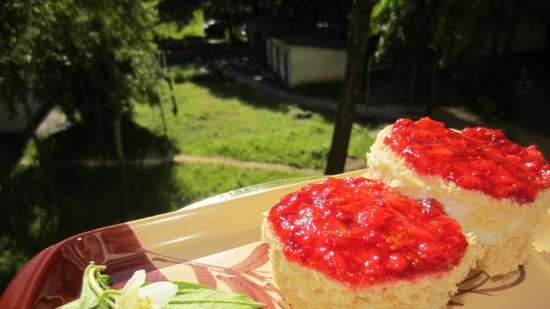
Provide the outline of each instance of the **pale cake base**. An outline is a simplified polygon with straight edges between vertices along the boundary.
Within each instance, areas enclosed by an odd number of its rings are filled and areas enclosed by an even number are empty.
[[[387,126],[379,133],[375,142],[367,156],[369,168],[365,176],[371,178],[382,180],[388,185],[414,198],[432,197],[442,203],[447,213],[452,216],[461,224],[463,231],[474,233],[485,248],[485,257],[480,263],[483,269],[491,276],[507,273],[516,269],[525,262],[532,248],[532,239],[535,228],[540,221],[546,209],[550,204],[550,189],[538,194],[534,202],[521,205],[515,201],[510,199],[498,200],[479,191],[465,190],[452,183],[448,183],[437,177],[419,175],[406,165],[405,161],[392,151],[383,141],[386,135],[390,133],[391,126]]]
[[[293,309],[436,309],[444,308],[450,298],[457,290],[457,286],[476,265],[476,261],[482,256],[483,250],[477,243],[474,235],[467,235],[469,245],[459,265],[444,274],[436,275],[426,275],[410,281],[401,280],[388,283],[377,284],[359,289],[353,289],[341,283],[331,279],[322,273],[288,260],[283,254],[281,244],[265,219],[262,229],[262,237],[270,246],[270,260],[272,264],[275,281],[285,298],[291,305]]]

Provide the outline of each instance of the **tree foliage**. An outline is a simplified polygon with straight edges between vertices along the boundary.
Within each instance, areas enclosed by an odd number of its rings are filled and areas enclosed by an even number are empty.
[[[295,19],[326,20],[335,19],[342,19],[347,17],[351,10],[352,0],[337,1],[315,0],[310,1],[292,0],[261,0],[256,4],[261,11],[270,13],[272,15],[286,16]]]
[[[497,48],[502,51],[510,48],[520,20],[537,21],[543,20],[548,17],[549,5],[543,1],[537,0],[522,1],[518,0],[490,0],[486,1],[470,0],[450,0],[446,1],[420,0],[409,1],[403,0],[382,0],[374,7],[371,26],[371,31],[380,36],[378,57],[391,56],[396,50],[407,51],[411,50],[411,45],[422,45],[425,51],[433,52],[438,55],[440,64],[443,67],[455,61],[466,53],[474,50],[490,41],[494,46],[488,46],[489,50]],[[495,46],[500,44],[505,46]]]
[[[391,63],[405,61],[410,61],[410,57],[417,57],[418,49],[423,47],[426,51],[430,43],[434,19],[438,19],[434,14],[434,3],[427,0],[417,0],[413,1],[399,0],[381,0],[375,6],[373,10],[371,24],[371,32],[375,35],[379,36],[377,59]]]
[[[186,25],[193,17],[194,12],[204,4],[205,0],[161,0],[158,4],[159,17],[162,22],[174,22],[180,26]]]
[[[97,117],[99,113],[118,114],[130,111],[134,102],[155,102],[158,72],[155,59],[156,47],[153,41],[153,26],[158,19],[154,1],[124,0],[34,0],[25,1],[5,0],[0,3],[0,44],[4,47],[0,53],[0,103],[11,108],[23,103],[31,97],[43,104],[61,106],[69,116],[75,116],[79,112],[84,117]]]
[[[31,1],[4,1],[0,3],[0,44],[3,48],[0,52],[0,103],[6,106],[10,111],[14,111],[16,103],[25,100],[27,93],[27,85],[25,80],[29,73],[31,59],[31,55],[28,51],[31,43],[29,38],[30,34],[26,31],[32,15],[32,7],[34,3]]]

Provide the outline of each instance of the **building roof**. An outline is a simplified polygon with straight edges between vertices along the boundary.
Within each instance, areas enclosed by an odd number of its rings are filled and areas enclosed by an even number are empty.
[[[296,35],[292,36],[284,36],[274,37],[274,39],[278,39],[288,45],[295,46],[318,47],[322,48],[341,49],[346,49],[346,43],[344,39],[326,36],[314,36],[316,35],[308,36],[299,36]]]

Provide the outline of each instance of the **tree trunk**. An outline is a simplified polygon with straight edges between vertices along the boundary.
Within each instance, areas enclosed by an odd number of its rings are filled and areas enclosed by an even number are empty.
[[[369,54],[367,61],[367,67],[365,81],[365,107],[366,105],[367,109],[371,102],[371,95],[372,97],[371,89],[371,85],[370,87],[371,81],[372,61],[372,59]]]
[[[39,179],[38,185],[43,186],[46,199],[49,201],[47,204],[49,208],[55,210],[57,207],[54,182],[52,178],[53,168],[48,151],[44,149],[44,145],[37,135],[38,123],[36,123],[35,118],[32,112],[30,104],[33,102],[33,98],[32,94],[29,94],[23,104],[24,111],[28,120],[28,124],[27,131],[31,134],[31,138],[35,145],[38,157],[38,168],[39,174],[38,181]]]
[[[251,15],[254,16],[258,16],[259,14],[258,1],[254,0],[249,0],[249,3],[251,7]]]
[[[325,171],[327,175],[340,173],[344,171],[345,164],[355,112],[356,101],[358,100],[364,80],[365,66],[367,63],[367,48],[370,18],[375,0],[355,0],[352,9],[350,33],[348,41],[348,46],[346,72],[345,78],[339,102],[337,117],[333,133],[331,147],[328,156],[327,165]]]
[[[119,111],[113,118],[113,135],[118,161],[119,159],[120,167],[121,191],[121,202],[124,216],[127,221],[130,218],[131,210],[129,202],[129,189],[128,170],[126,158],[123,145],[122,128],[122,116]]]
[[[122,115],[119,113],[117,113],[114,118],[113,121],[113,133],[116,150],[117,156],[120,161],[123,162],[125,161],[125,156],[122,139],[122,127],[121,129]]]
[[[96,143],[98,151],[98,155],[103,159],[106,155],[105,154],[106,152],[104,138],[103,112],[99,102],[96,100],[94,100],[94,112],[95,114],[93,116],[95,121],[96,137]]]
[[[408,98],[408,105],[413,106],[415,102],[416,90],[416,88],[418,73],[420,65],[419,63],[420,62],[415,60],[411,74],[409,83]]]
[[[38,137],[36,133],[39,124],[35,122],[35,118],[32,112],[30,104],[33,102],[33,95],[29,94],[23,104],[24,111],[26,116],[28,120],[27,131],[31,133],[31,138],[35,145],[38,157],[39,169],[41,170],[44,177],[47,178],[47,176],[51,170],[50,166],[50,162],[47,151],[45,151],[42,142]]]
[[[433,112],[438,103],[439,97],[438,99],[439,79],[439,73],[438,56],[434,53],[432,61],[430,81],[430,98],[427,105],[426,110],[426,114],[431,117]]]
[[[170,97],[172,106],[172,113],[175,117],[176,116],[178,112],[178,107],[176,99],[174,93],[173,79],[166,74],[167,70],[168,70],[166,57],[166,53],[162,52],[161,54],[162,60],[162,66],[165,73],[164,75],[167,76],[166,80],[168,84],[170,93]],[[162,101],[162,98],[159,99]]]

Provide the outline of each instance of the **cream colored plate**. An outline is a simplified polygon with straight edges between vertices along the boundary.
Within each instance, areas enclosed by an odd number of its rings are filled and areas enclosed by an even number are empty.
[[[267,246],[260,241],[260,227],[263,213],[279,200],[283,195],[298,189],[306,183],[319,180],[303,179],[301,180],[247,188],[232,192],[197,203],[178,211],[129,223],[139,241],[146,249],[147,255],[166,277],[172,280],[181,280],[199,282],[220,289],[243,292],[268,305],[266,308],[287,308],[273,283],[267,253]],[[453,298],[449,308],[460,306],[465,309],[471,308],[498,309],[515,309],[524,308],[537,309],[550,308],[550,254],[538,252],[532,254],[526,266],[504,278],[491,279],[484,273],[472,273],[467,281],[460,286],[460,295]],[[536,245],[538,250],[550,250],[550,219],[541,230]],[[360,170],[338,176],[356,176],[365,172]]]

